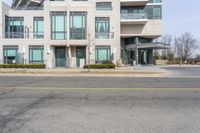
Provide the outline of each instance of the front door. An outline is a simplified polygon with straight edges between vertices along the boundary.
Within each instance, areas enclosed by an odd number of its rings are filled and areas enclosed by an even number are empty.
[[[86,48],[84,47],[77,47],[76,50],[76,61],[77,67],[80,67],[80,59],[86,59]]]
[[[66,52],[65,47],[56,47],[55,50],[55,61],[56,65],[55,63],[56,67],[66,67]]]
[[[139,54],[140,64],[142,65],[146,65],[147,63],[147,51],[145,50],[140,50]]]

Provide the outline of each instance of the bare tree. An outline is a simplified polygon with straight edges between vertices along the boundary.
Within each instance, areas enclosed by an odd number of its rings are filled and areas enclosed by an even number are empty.
[[[173,39],[172,35],[168,34],[162,36],[155,41],[160,42],[164,44],[164,46],[169,45],[170,47],[170,49],[164,49],[160,51],[162,52],[161,55],[162,59],[167,59],[169,61],[173,61],[174,63],[174,56],[175,58],[174,54],[175,56],[175,51],[173,43],[174,42]]]
[[[198,42],[192,35],[191,33],[187,32],[186,32],[179,37],[175,37],[174,42],[174,43],[176,54],[180,59],[181,57],[181,64],[184,61],[186,61],[191,58],[193,54],[198,46],[197,44]]]
[[[170,49],[165,49],[163,50],[163,54],[164,56],[165,54],[166,58],[169,53],[170,55],[174,53],[175,53],[174,50],[173,42],[173,38],[172,35],[166,34],[168,35],[164,35],[160,38],[160,42],[163,43],[165,44],[163,45],[169,45],[170,47]]]
[[[164,35],[160,38],[160,42],[170,45],[172,44],[173,40],[173,39],[172,35],[166,34],[168,35]]]
[[[91,59],[91,55],[90,57],[91,53],[92,55],[91,50],[95,44],[95,38],[94,40],[89,32],[88,34],[87,45],[87,49],[88,53],[87,51],[88,55],[88,63],[89,67],[88,68],[88,73],[90,71]]]

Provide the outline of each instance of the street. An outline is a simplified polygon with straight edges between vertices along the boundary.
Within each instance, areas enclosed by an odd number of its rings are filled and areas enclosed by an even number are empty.
[[[75,90],[71,89],[67,90],[43,90],[42,88],[34,90],[28,89],[10,90],[9,92],[5,93],[0,96],[0,133],[65,133],[63,132],[71,133],[148,133],[198,133],[200,129],[199,125],[200,123],[200,91],[195,89],[187,90],[111,90]]]
[[[171,66],[169,67],[161,67],[164,69],[171,72],[173,74],[171,75],[180,76],[184,76],[182,77],[188,76],[186,77],[193,76],[200,76],[200,66],[196,67],[190,67],[192,66],[186,67],[181,67],[183,66],[175,67]]]
[[[200,130],[199,123],[200,125],[200,78],[196,77],[193,72],[187,75],[190,76],[176,77],[157,77],[147,78],[143,77],[137,78],[130,78],[88,77],[57,77],[33,76],[0,76],[0,133],[198,133]]]

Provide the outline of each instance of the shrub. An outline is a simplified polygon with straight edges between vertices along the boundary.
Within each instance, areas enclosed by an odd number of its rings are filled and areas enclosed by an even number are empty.
[[[115,65],[113,64],[92,64],[90,65],[86,65],[85,64],[84,69],[92,68],[90,69],[115,69]]]
[[[46,68],[46,65],[44,64],[2,64],[1,66],[0,64],[0,68],[29,68],[38,69],[42,69]]]
[[[113,64],[111,60],[104,60],[106,61],[102,61],[102,64]]]

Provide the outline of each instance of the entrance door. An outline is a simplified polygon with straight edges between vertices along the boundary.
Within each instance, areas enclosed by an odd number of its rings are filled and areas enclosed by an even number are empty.
[[[76,50],[76,61],[77,67],[80,67],[80,59],[86,59],[86,48],[84,47],[77,47]]]
[[[129,64],[133,65],[133,61],[135,60],[135,51],[130,51],[130,57]]]
[[[55,59],[56,67],[66,67],[66,52],[65,47],[56,47],[55,50]]]
[[[147,63],[147,51],[145,50],[140,50],[139,54],[140,64],[142,65],[146,65]]]

